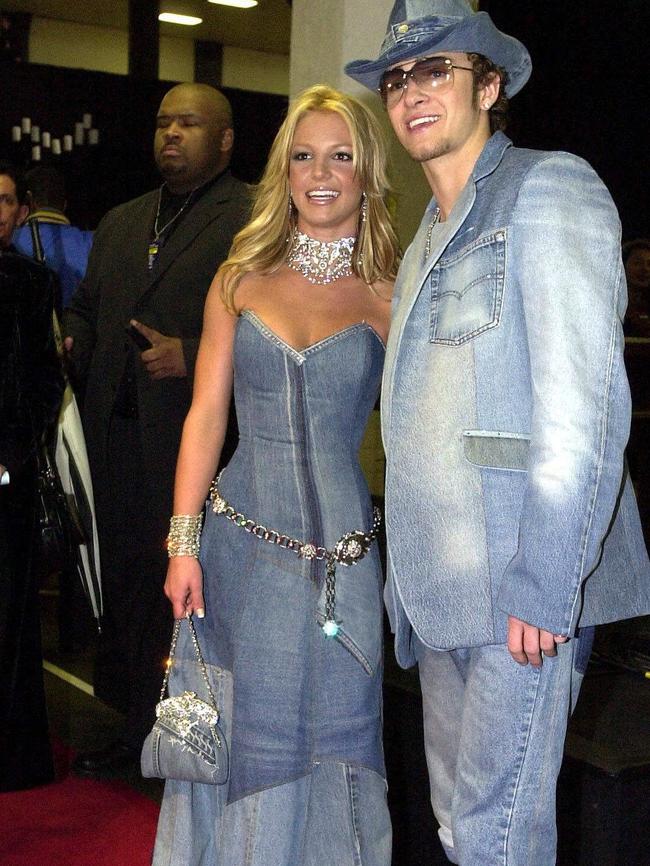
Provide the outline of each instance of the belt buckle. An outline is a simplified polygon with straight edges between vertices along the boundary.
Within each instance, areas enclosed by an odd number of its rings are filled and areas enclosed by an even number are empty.
[[[341,537],[334,547],[335,559],[343,565],[348,566],[354,564],[366,555],[369,549],[369,542],[365,533],[360,530],[354,530]]]

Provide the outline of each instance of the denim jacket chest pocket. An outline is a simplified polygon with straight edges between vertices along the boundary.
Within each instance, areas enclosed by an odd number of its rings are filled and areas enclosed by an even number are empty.
[[[439,261],[430,276],[430,342],[454,346],[460,346],[486,330],[496,327],[500,320],[504,291],[506,252],[506,231],[502,229],[488,235],[482,236],[463,248],[446,253]]]

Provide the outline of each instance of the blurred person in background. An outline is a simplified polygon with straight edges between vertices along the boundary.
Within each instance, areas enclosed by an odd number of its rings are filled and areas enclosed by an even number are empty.
[[[55,419],[63,391],[63,378],[54,340],[52,320],[56,280],[50,270],[11,250],[9,241],[18,222],[27,212],[24,180],[10,164],[0,162],[0,684],[0,791],[26,789],[52,780],[53,774],[43,682],[38,591],[38,578],[35,568],[38,545],[36,511],[37,475],[36,448]]]
[[[30,211],[22,226],[16,229],[13,236],[13,243],[20,252],[44,263],[56,273],[59,279],[60,294],[54,302],[59,321],[62,310],[68,303],[85,272],[93,238],[93,232],[72,226],[65,213],[67,205],[64,175],[53,165],[39,165],[26,172],[25,181]],[[66,563],[58,578],[59,597],[58,601],[59,647],[63,652],[73,652],[77,643],[86,644],[93,630],[75,563]]]
[[[624,326],[626,336],[650,337],[650,239],[642,238],[626,242],[623,246],[623,257],[628,289],[628,306],[625,319]]]
[[[646,544],[650,544],[650,239],[640,238],[623,243],[623,257],[628,289],[628,307],[624,322],[624,330],[626,339],[625,358],[632,398],[633,411],[630,438],[627,451],[631,475],[634,482]]]
[[[24,178],[10,162],[0,161],[0,250],[15,250],[13,243],[13,236],[17,227],[27,218],[29,211],[27,202],[26,189]]]
[[[38,231],[41,243],[44,262],[58,274],[61,287],[61,306],[66,307],[85,272],[93,238],[93,232],[83,230],[71,225],[65,214],[66,204],[65,179],[55,167],[43,165],[29,170],[25,176],[30,211],[24,223],[14,234],[13,242],[18,250],[31,257],[38,258],[34,243],[34,230]]]

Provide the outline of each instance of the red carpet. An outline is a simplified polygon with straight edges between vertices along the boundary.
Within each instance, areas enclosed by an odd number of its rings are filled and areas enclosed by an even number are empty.
[[[61,781],[35,789],[0,795],[0,866],[149,866],[159,809],[156,803],[119,781],[99,781],[69,776]]]

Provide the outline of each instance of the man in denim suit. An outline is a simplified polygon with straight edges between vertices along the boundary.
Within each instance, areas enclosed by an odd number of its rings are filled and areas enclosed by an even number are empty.
[[[389,568],[386,599],[394,631],[397,659],[404,666],[419,663],[433,806],[448,859],[463,866],[549,866],[556,861],[555,790],[568,718],[576,699],[595,624],[650,612],[650,568],[624,456],[630,421],[630,397],[623,362],[622,320],[626,303],[618,214],[602,182],[587,163],[571,154],[518,150],[502,132],[508,99],[524,86],[532,69],[529,55],[522,43],[500,32],[486,13],[474,13],[466,0],[397,0],[378,59],[350,62],[345,72],[370,89],[379,89],[398,140],[422,167],[434,195],[399,273],[384,376],[382,420],[387,459],[386,498]]]

